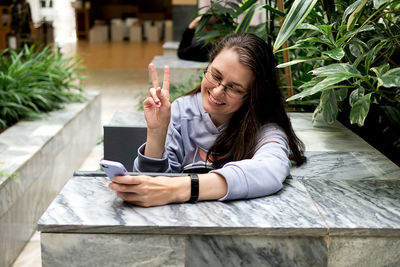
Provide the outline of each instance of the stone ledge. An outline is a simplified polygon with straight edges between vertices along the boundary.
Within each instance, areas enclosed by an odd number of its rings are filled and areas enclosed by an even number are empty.
[[[163,47],[163,50],[164,56],[175,56],[177,55],[177,51],[179,47],[179,43],[181,42],[175,41],[167,41],[169,42],[165,42],[162,47]]]
[[[75,103],[66,105],[65,109],[55,111],[44,115],[42,119],[30,121],[22,121],[3,132],[0,136],[0,169],[3,175],[0,179],[0,223],[1,227],[0,238],[0,266],[8,266],[14,261],[36,228],[37,220],[61,189],[76,168],[77,169],[101,136],[100,99],[98,92],[88,92],[88,101],[84,103]]]
[[[170,83],[180,83],[185,82],[193,76],[197,75],[207,67],[208,63],[206,62],[200,62],[184,60],[180,59],[175,55],[170,55],[168,56],[155,56],[151,62],[156,66],[158,78],[160,83],[162,82],[163,78],[164,70],[164,66],[168,65],[170,68]],[[151,77],[149,74],[149,80],[151,83]]]
[[[286,180],[282,190],[273,195],[255,199],[224,202],[214,201],[205,201],[194,204],[186,203],[147,208],[135,207],[124,202],[108,187],[109,179],[104,174],[76,172],[40,219],[38,227],[41,232],[42,263],[49,266],[110,265],[128,266],[133,262],[161,266],[220,266],[233,265],[260,266],[264,265],[283,266],[398,266],[400,261],[398,250],[400,243],[400,204],[397,199],[400,194],[400,169],[363,140],[337,122],[331,125],[324,125],[321,121],[312,127],[311,114],[299,113],[289,113],[296,132],[305,142],[309,161],[299,168],[293,167],[291,171],[292,177]],[[130,114],[118,114],[117,127],[129,127],[136,122]],[[115,247],[122,248],[115,263]]]

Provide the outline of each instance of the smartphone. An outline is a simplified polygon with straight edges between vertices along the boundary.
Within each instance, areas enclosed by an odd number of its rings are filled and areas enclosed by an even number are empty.
[[[105,160],[101,160],[100,163],[100,165],[103,170],[110,179],[112,180],[113,177],[117,176],[121,176],[128,175],[128,173],[126,169],[123,165],[122,163],[114,161]]]

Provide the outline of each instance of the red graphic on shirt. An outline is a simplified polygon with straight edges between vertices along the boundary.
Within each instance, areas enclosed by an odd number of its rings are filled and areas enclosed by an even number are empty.
[[[207,151],[203,150],[202,148],[198,147],[198,153],[196,157],[199,161],[198,157],[200,157],[200,159],[204,162],[206,162],[207,156]],[[209,159],[207,162],[209,162],[213,161],[213,156],[209,156],[208,160]]]
[[[199,147],[199,155],[203,161],[207,161],[206,160],[207,153],[201,149]]]

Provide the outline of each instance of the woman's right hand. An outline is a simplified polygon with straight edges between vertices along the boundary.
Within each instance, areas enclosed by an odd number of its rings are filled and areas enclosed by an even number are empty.
[[[164,66],[164,79],[161,89],[159,86],[156,68],[153,64],[149,64],[149,69],[151,76],[153,87],[149,89],[149,96],[143,101],[144,109],[144,113],[147,125],[147,137],[144,155],[153,158],[161,158],[163,155],[166,137],[171,116],[171,105],[169,99],[170,73],[170,70],[168,66]]]
[[[168,66],[164,66],[164,78],[162,86],[160,89],[157,74],[156,67],[151,63],[149,67],[153,87],[149,89],[149,96],[143,101],[145,118],[147,123],[148,130],[161,131],[166,131],[168,127],[170,121],[171,113],[171,105],[169,99],[170,74],[170,70]]]

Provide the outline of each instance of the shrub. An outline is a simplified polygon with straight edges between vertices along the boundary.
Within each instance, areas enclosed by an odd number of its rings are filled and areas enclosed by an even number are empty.
[[[77,83],[81,77],[77,74],[81,68],[79,65],[80,61],[75,58],[62,58],[59,48],[54,52],[50,46],[36,51],[34,46],[30,47],[26,46],[19,52],[8,50],[3,51],[0,56],[0,130],[10,126],[15,123],[24,118],[31,117],[38,117],[41,113],[51,111],[62,107],[62,103],[82,101],[85,97],[81,94],[82,90]]]

